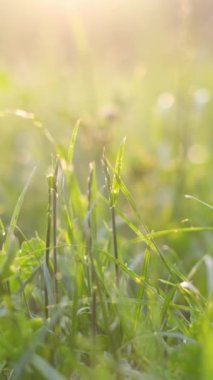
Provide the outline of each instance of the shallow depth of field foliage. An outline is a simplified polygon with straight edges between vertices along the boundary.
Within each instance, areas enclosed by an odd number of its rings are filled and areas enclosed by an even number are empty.
[[[105,2],[96,0],[0,0],[0,219],[0,380],[88,380],[213,380],[213,224],[213,178],[212,174],[213,122],[213,6],[211,0],[118,0]]]

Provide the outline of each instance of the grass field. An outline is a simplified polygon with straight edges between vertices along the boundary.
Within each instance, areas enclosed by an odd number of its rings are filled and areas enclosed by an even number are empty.
[[[68,1],[0,0],[0,128],[1,133],[0,190],[0,380],[66,380],[131,380],[211,380],[213,376],[213,285],[212,196],[213,98],[212,6],[210,1],[152,0],[119,0],[105,3],[94,0]]]

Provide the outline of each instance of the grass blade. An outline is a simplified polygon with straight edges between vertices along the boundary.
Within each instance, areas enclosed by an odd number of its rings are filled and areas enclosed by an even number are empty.
[[[24,188],[19,197],[14,210],[12,216],[7,234],[6,235],[5,241],[3,245],[2,251],[5,252],[7,252],[10,242],[10,238],[12,234],[13,235],[18,219],[20,212],[26,193],[28,189],[33,176],[35,172],[36,168],[34,168],[31,173],[24,187]]]
[[[121,143],[121,144],[116,157],[116,161],[115,166],[113,179],[112,184],[112,191],[111,189],[112,195],[112,203],[113,207],[115,205],[117,201],[120,188],[118,180],[120,178],[122,166],[124,155],[124,151],[126,140],[126,138],[125,137]]]
[[[78,132],[80,124],[80,120],[78,120],[73,130],[70,143],[68,150],[67,159],[70,166],[72,163],[74,153],[74,149],[75,145]]]
[[[144,256],[142,271],[141,276],[142,281],[142,285],[143,286],[139,287],[137,294],[137,298],[140,302],[140,303],[136,305],[135,312],[135,327],[136,327],[140,316],[142,304],[146,286],[147,277],[148,273],[148,269],[150,258],[150,249],[148,248],[147,247]]]
[[[185,198],[194,200],[213,210],[213,205],[208,204],[207,202],[203,201],[196,197],[191,195],[186,194],[185,197]]]
[[[65,377],[63,376],[54,368],[46,361],[40,356],[36,354],[35,353],[32,360],[32,364],[35,369],[41,374],[44,379],[49,380],[65,380]]]

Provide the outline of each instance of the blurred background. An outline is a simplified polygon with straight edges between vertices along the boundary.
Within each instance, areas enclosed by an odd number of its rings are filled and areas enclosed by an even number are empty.
[[[89,161],[96,160],[99,184],[103,183],[100,161],[103,146],[106,146],[107,154],[112,163],[121,140],[125,135],[127,139],[123,176],[137,203],[143,219],[150,229],[163,229],[173,226],[210,225],[212,221],[212,212],[200,204],[184,198],[184,194],[192,194],[212,204],[213,178],[212,174],[213,160],[212,154],[213,140],[212,126],[213,118],[213,4],[211,0],[116,0],[110,1],[83,0],[0,0],[0,149],[1,153],[0,168],[0,216],[7,225],[17,199],[33,167],[38,167],[28,192],[20,218],[20,226],[28,237],[36,231],[43,236],[46,223],[47,186],[46,176],[54,147],[51,138],[47,136],[47,129],[63,150],[67,148],[73,127],[78,119],[82,120],[75,156],[75,166],[82,190],[85,194]],[[204,234],[201,241],[191,240],[188,244],[210,248],[210,235]],[[186,240],[183,247],[187,251]],[[181,237],[179,243],[180,250],[182,242]]]

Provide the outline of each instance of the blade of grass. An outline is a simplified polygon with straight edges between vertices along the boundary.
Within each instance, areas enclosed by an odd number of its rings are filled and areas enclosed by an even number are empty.
[[[12,215],[10,223],[8,230],[6,234],[5,240],[3,244],[2,250],[2,254],[5,255],[3,263],[0,269],[0,278],[1,288],[2,286],[2,282],[3,278],[8,272],[8,271],[12,264],[15,258],[16,251],[14,248],[14,246],[12,242],[11,244],[11,240],[14,235],[14,231],[17,223],[20,212],[26,193],[28,189],[33,176],[35,172],[36,168],[34,168],[31,173],[19,197]],[[9,287],[9,283],[7,280],[7,290],[9,291],[10,285]]]
[[[36,354],[34,354],[32,360],[32,365],[44,379],[49,380],[65,380],[65,377],[63,376],[54,368],[45,360],[40,356]]]
[[[59,160],[57,156],[55,164],[53,181],[52,194],[52,219],[53,227],[52,225],[53,231],[53,257],[54,277],[54,283],[55,301],[56,305],[59,301],[59,297],[58,280],[58,274],[57,253],[57,204],[57,180],[59,164]]]
[[[24,187],[24,188],[19,197],[14,210],[12,216],[8,230],[2,250],[3,252],[7,252],[10,242],[10,237],[14,232],[18,219],[22,205],[31,181],[36,169],[36,167],[34,167]]]
[[[88,221],[88,231],[89,235],[88,240],[88,254],[90,262],[90,269],[91,275],[88,273],[89,276],[91,276],[91,296],[92,301],[91,306],[91,317],[92,333],[94,339],[96,335],[97,326],[96,317],[96,307],[97,309],[96,300],[97,291],[96,280],[96,275],[94,261],[94,245],[96,238],[96,228],[95,209],[92,210],[92,206],[93,200],[96,194],[95,165],[91,162],[88,180],[88,216],[89,214]]]
[[[147,247],[144,256],[143,265],[141,274],[141,278],[143,279],[142,285],[139,288],[137,294],[137,298],[140,302],[140,303],[136,305],[135,310],[135,317],[134,315],[135,323],[135,327],[137,327],[141,311],[142,304],[145,291],[148,274],[148,269],[150,258],[150,249],[148,248]]]
[[[48,281],[50,278],[50,266],[49,262],[50,250],[51,230],[52,218],[52,176],[47,176],[48,182],[48,201],[47,220],[47,224],[46,239],[45,246],[46,244],[45,252],[45,256],[44,269],[43,267],[44,273],[44,283],[45,303],[45,314],[46,320],[48,317],[48,307],[49,303],[48,290]],[[49,276],[47,276],[47,272],[49,272]]]
[[[74,153],[74,149],[79,128],[80,126],[80,122],[81,124],[80,120],[78,120],[73,130],[70,143],[68,150],[67,159],[69,165],[73,164],[72,163]]]
[[[114,203],[112,187],[110,175],[108,167],[108,165],[105,154],[105,151],[103,152],[102,163],[105,175],[105,180],[106,182],[109,195],[110,205],[111,211],[112,231],[113,244],[114,254],[115,259],[118,259],[118,254],[117,235],[116,225],[115,214],[115,203]],[[115,262],[115,275],[116,285],[119,286],[119,270],[116,260]],[[117,184],[115,185],[114,183],[114,187],[116,186],[117,189]]]
[[[172,303],[172,301],[176,292],[176,287],[172,287],[169,291],[165,296],[164,302],[163,306],[161,310],[161,330],[163,330],[163,328],[165,325],[167,318],[167,312],[170,306],[170,303]]]
[[[147,233],[146,234],[142,234],[139,230],[135,231],[139,236],[136,238],[131,240],[132,243],[138,243],[143,241],[146,242],[148,238],[149,239],[153,239],[163,237],[171,234],[186,233],[190,232],[191,233],[202,232],[207,231],[213,231],[213,227],[207,227],[209,226],[205,227],[192,227],[178,228],[165,230]]]
[[[124,156],[124,151],[126,140],[126,138],[124,138],[121,143],[121,144],[117,153],[114,171],[114,174],[112,183],[111,196],[112,202],[112,206],[115,206],[117,201],[120,188],[118,181],[118,178],[120,178],[121,172]]]
[[[167,269],[170,274],[177,279],[183,279],[183,277],[177,269],[173,267],[168,263],[163,254],[159,248],[156,244],[152,237],[148,238],[146,238],[145,242],[148,247],[154,252],[159,255],[164,265]],[[149,233],[148,229],[143,222],[139,213],[137,207],[133,198],[120,177],[119,176],[118,181],[120,185],[120,188],[130,205],[133,211],[137,217],[139,222],[140,222],[143,232],[144,233],[140,233],[145,237],[149,235]]]
[[[207,202],[203,201],[196,197],[191,195],[186,194],[185,197],[185,198],[194,200],[198,202],[211,209],[212,211],[213,209],[213,205],[208,204]]]

